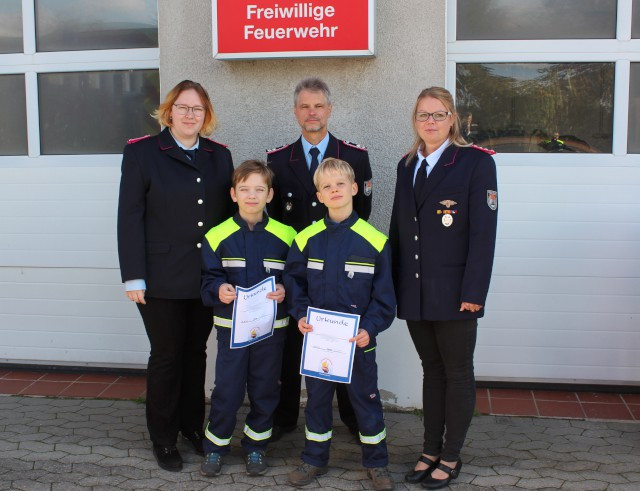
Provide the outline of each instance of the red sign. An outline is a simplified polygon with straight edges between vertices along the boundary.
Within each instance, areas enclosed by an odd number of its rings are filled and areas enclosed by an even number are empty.
[[[374,54],[374,0],[324,0],[304,1],[282,0],[213,0],[213,50],[215,59],[241,59],[334,56],[370,56]]]

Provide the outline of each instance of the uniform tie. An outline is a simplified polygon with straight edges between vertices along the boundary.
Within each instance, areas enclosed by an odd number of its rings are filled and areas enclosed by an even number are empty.
[[[318,157],[320,153],[320,152],[317,147],[313,147],[308,151],[311,156],[310,172],[312,177],[317,169],[319,164]]]
[[[414,195],[417,200],[422,193],[422,192],[426,183],[427,175],[427,170],[428,164],[426,159],[423,159],[419,168],[416,175],[414,187]]]
[[[189,159],[189,160],[194,161],[195,161],[196,155],[196,149],[189,150],[183,149],[184,152]]]

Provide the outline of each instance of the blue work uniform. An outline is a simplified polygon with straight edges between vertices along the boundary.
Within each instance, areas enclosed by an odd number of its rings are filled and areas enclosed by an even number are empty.
[[[396,305],[391,272],[391,255],[387,237],[353,212],[349,218],[339,224],[326,218],[311,225],[297,235],[289,251],[284,276],[289,311],[293,323],[306,316],[307,306],[361,315],[359,328],[366,330],[370,337],[370,344],[364,348],[356,347],[351,383],[346,386],[357,418],[364,467],[385,467],[388,463],[384,417],[377,384],[377,367],[375,359],[376,335],[390,326],[394,318]],[[301,460],[312,465],[322,467],[328,464],[333,422],[332,403],[336,382],[306,377],[308,397],[305,413],[306,423],[305,434],[306,440]]]
[[[250,402],[250,410],[246,418],[242,445],[246,452],[264,451],[272,432],[273,414],[279,400],[279,380],[285,331],[289,321],[284,302],[278,304],[275,327],[273,336],[243,348],[230,349],[231,327],[234,302],[226,305],[219,300],[219,287],[226,282],[234,286],[250,287],[271,276],[275,277],[276,283],[282,283],[282,275],[288,251],[295,235],[294,229],[266,216],[251,229],[237,213],[207,233],[202,247],[203,273],[201,292],[203,303],[213,308],[218,350],[216,361],[215,385],[212,393],[209,420],[205,431],[204,448],[206,453],[216,452],[223,455],[229,453],[232,434],[236,424],[236,414],[243,402],[246,388]]]

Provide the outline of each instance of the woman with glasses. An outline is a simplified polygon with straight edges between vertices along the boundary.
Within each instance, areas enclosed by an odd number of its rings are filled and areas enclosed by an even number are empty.
[[[394,283],[398,304],[398,317],[407,321],[409,332],[422,364],[423,372],[424,450],[415,466],[405,477],[407,482],[419,483],[426,489],[441,489],[458,476],[462,465],[460,454],[475,406],[475,384],[473,362],[478,317],[482,317],[491,275],[497,226],[497,197],[496,168],[491,151],[467,144],[461,135],[461,127],[451,94],[442,87],[431,87],[420,92],[412,112],[412,125],[415,138],[408,155],[402,158],[397,167],[397,180],[389,235],[392,248]]]
[[[128,298],[136,304],[140,312],[151,347],[147,371],[146,416],[154,455],[160,467],[171,472],[182,469],[182,459],[176,447],[178,432],[201,454],[205,404],[204,387],[206,363],[206,342],[212,327],[212,310],[203,305],[200,298],[201,266],[201,244],[205,232],[233,214],[232,203],[229,193],[233,168],[231,154],[225,146],[201,136],[210,134],[216,127],[217,121],[208,93],[199,83],[185,80],[171,89],[153,115],[164,128],[159,134],[130,140],[124,149],[118,211],[118,246],[121,274]]]

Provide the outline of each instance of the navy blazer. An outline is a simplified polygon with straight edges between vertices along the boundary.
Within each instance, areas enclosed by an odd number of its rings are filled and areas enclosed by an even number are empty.
[[[130,141],[124,149],[118,211],[118,248],[122,281],[141,279],[146,280],[146,296],[173,299],[200,298],[201,268],[201,247],[204,233],[233,214],[235,206],[230,197],[231,177],[233,170],[231,154],[225,146],[201,136],[195,161],[191,161],[176,143],[169,131],[165,129],[158,135]]]
[[[313,222],[323,219],[327,213],[327,208],[317,200],[316,191],[311,174],[308,169],[300,137],[296,142],[268,152],[268,164],[275,174],[274,185],[274,198],[267,206],[269,215],[281,222],[291,226],[299,232]],[[358,186],[358,193],[353,199],[354,209],[361,218],[368,220],[371,212],[372,190],[372,174],[367,150],[354,144],[337,139],[329,133],[329,141],[324,158],[334,157],[348,162],[354,170],[356,182]]]
[[[477,318],[484,316],[484,308],[477,313],[459,312],[461,301],[485,306],[493,263],[497,223],[497,183],[495,163],[489,151],[473,147],[458,147],[451,145],[444,152],[430,174],[419,198],[414,198],[413,179],[417,156],[411,159],[407,167],[405,156],[398,162],[396,187],[389,236],[392,249],[394,283],[398,305],[398,317],[407,320],[456,320]]]

